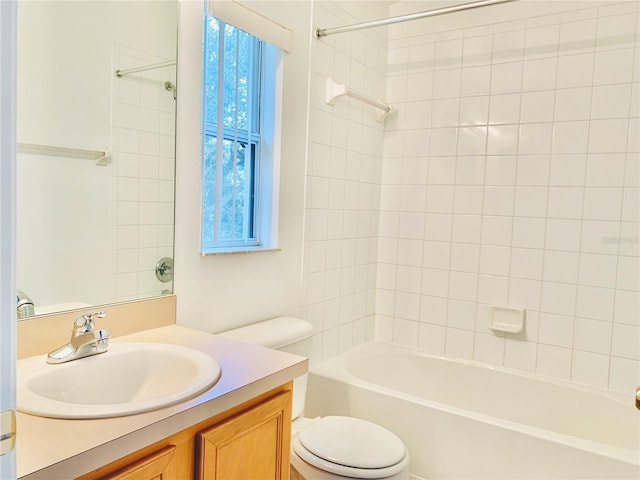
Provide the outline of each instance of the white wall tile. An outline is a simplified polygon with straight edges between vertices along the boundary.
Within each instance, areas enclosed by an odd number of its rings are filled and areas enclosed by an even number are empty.
[[[590,153],[604,153],[625,152],[627,145],[627,137],[629,121],[626,119],[609,119],[605,120],[594,120],[590,122],[589,138],[588,147]]]
[[[620,188],[600,187],[589,187],[585,189],[583,218],[591,220],[603,220],[614,221],[621,219],[622,203],[622,192]]]
[[[571,372],[571,349],[554,346],[539,344],[537,354],[536,373],[553,377],[569,380]]]
[[[486,156],[485,177],[484,181],[486,185],[511,185],[515,184],[516,172],[516,156]]]
[[[552,152],[555,154],[582,153],[587,152],[587,147],[591,140],[589,122],[583,121],[576,121],[572,122],[562,122],[554,124],[553,129]]]
[[[483,207],[483,214],[488,215],[502,215],[509,216],[513,214],[514,206],[515,187],[497,186],[486,186],[484,190]]]
[[[591,118],[595,119],[618,118],[628,117],[629,113],[629,100],[631,93],[631,84],[623,84],[621,85],[609,85],[597,86],[593,88],[591,114]]]
[[[540,309],[542,283],[537,280],[513,278],[512,276],[509,283],[509,289],[508,304],[511,305],[527,309],[527,319],[531,317],[531,311],[536,311]],[[530,324],[528,319],[526,325]]]
[[[637,326],[614,323],[612,337],[611,354],[615,356],[636,360],[640,360],[640,327]]]
[[[573,336],[573,347],[578,350],[589,352],[604,354],[608,355],[611,347],[612,329],[612,323],[595,320],[576,318],[575,320]]]
[[[560,25],[550,25],[526,29],[525,46],[525,54],[527,58],[554,56],[558,51],[558,40],[560,29]]]
[[[532,342],[521,341],[508,338],[505,340],[504,361],[504,366],[526,371],[535,371],[536,367],[536,363],[537,345]]]
[[[551,156],[549,184],[553,186],[583,186],[585,183],[587,159],[587,154],[559,154]]]
[[[516,204],[516,214],[520,216],[514,218],[513,225],[513,233],[512,244],[514,247],[537,248],[543,248],[545,239],[545,218],[537,218],[525,217],[518,214],[518,202]],[[516,196],[516,202],[518,201],[518,196]],[[545,210],[546,208],[546,200],[545,202]]]
[[[533,59],[527,57],[524,63],[524,71],[522,89],[525,91],[542,90],[551,89],[556,87],[556,79],[558,68],[558,61],[557,57]]]
[[[617,257],[612,255],[604,255],[583,253],[580,257],[579,276],[578,282],[582,285],[600,287],[606,288],[614,286],[616,282],[617,266]]]
[[[573,355],[571,373],[571,380],[578,383],[602,387],[607,387],[609,378],[609,357],[605,355],[577,350],[573,350]]]
[[[511,234],[513,223],[513,218],[509,217],[488,216],[484,216],[482,222],[482,229],[481,240],[483,244],[499,246],[509,246],[511,243]]]
[[[522,84],[523,68],[523,62],[519,61],[500,64],[495,64],[492,69],[491,84],[491,93],[506,93],[518,91],[520,90]]]
[[[615,295],[614,320],[617,323],[640,326],[640,293],[636,291],[615,290]]]
[[[486,125],[488,121],[489,111],[489,96],[485,95],[481,96],[465,97],[460,100],[459,125]]]
[[[407,320],[416,321],[419,319],[420,303],[420,296],[418,295],[402,292],[398,292],[396,295],[396,299],[394,317]],[[407,345],[406,341],[402,343]],[[417,335],[412,338],[416,339]],[[417,324],[413,327],[417,328]]]
[[[586,185],[589,186],[624,186],[626,156],[623,154],[614,154],[608,153],[606,154],[594,154],[588,155]]]
[[[542,289],[541,304],[540,308],[542,312],[568,316],[575,314],[575,303],[577,286],[575,285],[561,283],[543,282]]]
[[[471,302],[476,300],[477,292],[478,278],[477,274],[461,272],[451,271],[449,277],[449,285],[448,294],[451,299],[462,300]]]
[[[447,318],[446,323],[448,327],[471,331],[474,329],[475,321],[476,308],[474,303],[466,301],[462,301],[449,299],[447,302]]]
[[[461,74],[461,85],[460,92],[462,96],[481,95],[489,94],[490,89],[491,71],[491,66],[485,66],[463,67]]]
[[[635,35],[637,27],[637,23],[634,19],[634,15],[627,13],[619,15],[609,15],[605,16],[603,11],[597,23],[597,49],[614,48],[618,48],[632,44],[635,39]]]
[[[589,20],[576,21],[562,24],[560,27],[559,42],[559,53],[575,53],[579,52],[590,51],[595,47],[596,41],[596,19],[587,19]]]
[[[617,260],[618,267],[617,272],[616,287],[620,289],[627,290],[636,291],[640,290],[640,257],[633,257],[619,256]],[[607,257],[606,267],[610,268],[613,261]],[[612,275],[609,273],[609,280]],[[637,237],[632,237],[632,240]]]
[[[448,328],[445,340],[445,353],[454,357],[470,359],[473,357],[473,348],[474,336],[473,332],[463,330],[459,330],[454,328]]]
[[[482,185],[484,182],[484,156],[458,156],[455,165],[455,179],[454,183],[458,185]]]
[[[551,187],[549,190],[549,204],[547,213],[550,218],[571,218],[576,219],[581,217],[583,208],[584,189],[576,187]]]
[[[430,124],[433,128],[458,126],[458,116],[460,108],[460,98],[448,98],[446,99],[436,99],[431,102],[431,120]]]
[[[460,96],[461,80],[461,69],[459,68],[443,70],[433,72],[433,99],[442,98],[450,98]],[[411,80],[412,76],[409,77]]]
[[[455,188],[454,206],[453,210],[455,214],[478,214],[482,213],[483,197],[483,187],[479,186],[459,186]]]
[[[548,187],[517,187],[515,193],[515,201],[514,212],[516,218],[529,217],[545,217],[548,209],[547,205],[550,194]],[[542,232],[542,236],[544,239],[544,232]],[[554,209],[560,209],[554,206]]]
[[[478,272],[480,253],[480,246],[475,244],[471,244],[451,243],[451,250],[450,269],[455,271],[468,272]]]
[[[522,96],[521,111],[521,116],[520,121],[523,123],[536,123],[553,121],[554,117],[554,112],[555,90],[549,90],[547,91],[540,91],[524,93]]]
[[[478,279],[478,285],[477,302],[482,304],[493,305],[504,305],[508,303],[509,282],[507,276],[480,275]]]
[[[440,354],[445,352],[445,337],[446,327],[427,324],[420,324],[419,330],[418,345],[420,349],[432,353]]]
[[[487,128],[487,154],[492,155],[507,155],[517,153],[519,137],[523,134],[519,132],[518,125],[494,125]]]
[[[506,247],[483,245],[480,251],[479,272],[485,274],[507,276],[509,272],[511,249]]]
[[[565,88],[556,90],[555,100],[554,115],[555,121],[568,121],[585,120],[589,119],[591,114],[592,92],[592,87]]]
[[[558,58],[557,81],[556,88],[565,88],[578,87],[590,85],[593,77],[595,58],[595,53],[585,53],[583,54],[561,56]]]
[[[520,117],[521,97],[523,96],[519,93],[509,93],[507,94],[490,95],[490,100],[489,123],[494,124],[508,124],[517,123]]]
[[[519,185],[547,185],[549,180],[550,157],[546,155],[519,155],[517,161],[517,176],[516,183]]]
[[[439,155],[455,155],[457,146],[457,140],[458,130],[455,128],[439,128],[430,130],[430,154],[438,156]]]
[[[566,283],[574,284],[577,283],[578,274],[579,256],[578,252],[566,252],[547,250],[544,257],[544,264],[543,281]]]
[[[494,335],[476,334],[474,341],[474,360],[481,362],[489,363],[495,365],[500,365],[503,363],[505,346],[505,339]]]
[[[551,153],[552,145],[552,132],[555,133],[552,129],[552,123],[537,123],[535,124],[524,124],[520,126],[519,137],[518,153],[523,154],[544,154]]]
[[[546,230],[545,247],[552,250],[577,251],[580,249],[581,241],[581,221],[575,220],[553,219],[547,219]]]
[[[593,79],[595,85],[599,85],[621,83],[630,83],[633,78],[633,57],[634,51],[631,47],[626,49],[603,51],[599,51],[595,53],[595,57]]]
[[[510,262],[508,266],[510,267],[510,275],[515,278],[530,279],[542,279],[544,255],[542,250],[527,248],[512,248]],[[501,248],[499,247],[487,247],[490,248]],[[481,261],[481,270],[483,265]]]
[[[420,321],[426,323],[440,325],[446,325],[447,317],[447,304],[448,302],[446,298],[423,295],[421,299],[420,312]]]

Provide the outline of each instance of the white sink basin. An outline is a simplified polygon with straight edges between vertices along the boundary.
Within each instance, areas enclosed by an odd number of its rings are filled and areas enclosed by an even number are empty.
[[[106,353],[80,359],[57,365],[46,364],[46,356],[41,356],[18,362],[17,373],[17,405],[19,411],[46,417],[74,419],[115,417],[150,411],[186,401],[209,389],[219,379],[221,371],[219,363],[208,355],[193,349],[177,345],[153,343],[112,343]]]

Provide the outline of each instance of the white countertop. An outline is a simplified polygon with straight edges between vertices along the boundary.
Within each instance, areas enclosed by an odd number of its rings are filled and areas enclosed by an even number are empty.
[[[308,368],[308,362],[305,358],[178,326],[172,325],[112,339],[111,342],[150,342],[167,343],[187,346],[209,354],[219,362],[222,373],[218,382],[206,392],[188,401],[151,412],[115,418],[88,420],[66,420],[40,417],[17,412],[17,469],[18,477],[25,480],[74,478],[115,460],[284,384],[306,372]]]

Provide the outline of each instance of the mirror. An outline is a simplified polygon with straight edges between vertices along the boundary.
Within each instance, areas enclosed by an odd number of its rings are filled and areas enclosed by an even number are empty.
[[[131,1],[46,1],[20,2],[18,7],[17,186],[17,287],[35,306],[35,314],[52,312],[163,295],[172,292],[174,193],[177,27],[177,0]]]

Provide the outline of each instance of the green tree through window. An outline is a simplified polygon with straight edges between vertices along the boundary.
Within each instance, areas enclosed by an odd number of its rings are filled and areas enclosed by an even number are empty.
[[[257,222],[257,194],[260,163],[261,141],[261,103],[263,42],[258,38],[208,15],[205,19],[204,37],[203,86],[203,175],[202,242],[203,252],[213,251],[230,247],[245,247],[259,245],[259,226]]]

